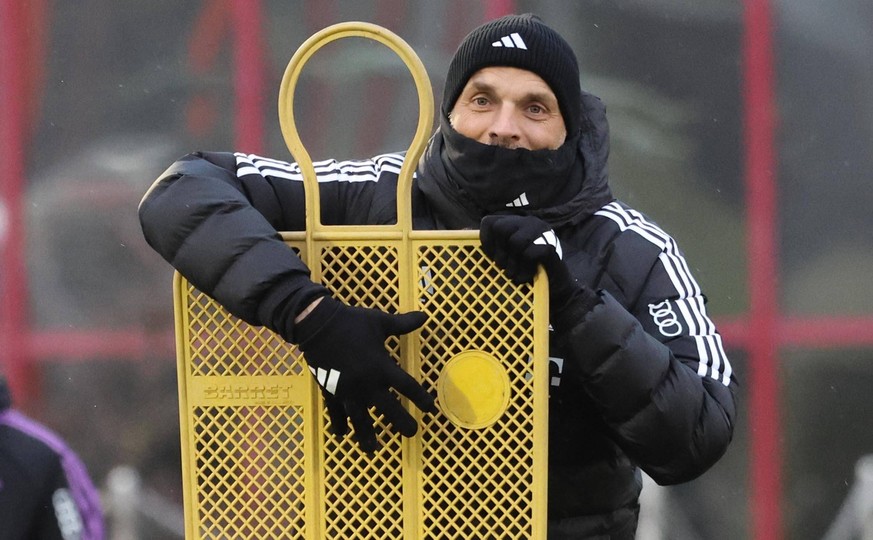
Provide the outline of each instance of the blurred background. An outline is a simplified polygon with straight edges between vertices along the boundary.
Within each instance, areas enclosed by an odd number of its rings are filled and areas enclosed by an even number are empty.
[[[578,51],[584,87],[605,100],[612,129],[611,183],[619,197],[653,217],[678,240],[708,297],[741,383],[741,416],[733,445],[714,468],[688,485],[656,490],[654,528],[640,528],[647,538],[805,539],[857,537],[862,505],[856,474],[863,456],[873,452],[873,286],[873,188],[873,3],[868,0],[443,0],[127,0],[31,1],[0,0],[0,368],[11,381],[18,406],[62,435],[79,452],[101,490],[114,538],[179,538],[182,500],[170,267],[145,245],[136,216],[137,203],[155,178],[178,157],[193,150],[241,150],[291,160],[278,128],[277,97],[283,69],[298,46],[314,32],[339,21],[360,20],[382,24],[408,41],[425,63],[439,101],[448,60],[465,33],[486,20],[509,12],[536,12],[563,35]],[[406,148],[414,132],[417,104],[411,77],[386,48],[358,39],[326,46],[307,66],[296,91],[297,116],[312,158],[355,158]]]

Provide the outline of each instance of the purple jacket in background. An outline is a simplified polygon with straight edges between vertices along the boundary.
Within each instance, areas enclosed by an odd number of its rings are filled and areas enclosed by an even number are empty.
[[[103,517],[98,494],[81,460],[57,434],[19,412],[0,403],[0,540],[26,538],[39,540],[54,539],[102,540],[105,536]]]

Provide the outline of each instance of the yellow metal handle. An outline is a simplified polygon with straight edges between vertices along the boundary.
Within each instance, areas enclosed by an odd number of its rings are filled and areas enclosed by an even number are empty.
[[[411,231],[411,182],[415,168],[427,142],[433,122],[434,106],[431,85],[423,63],[411,47],[401,38],[392,32],[375,24],[363,22],[346,22],[330,26],[316,33],[301,45],[291,59],[284,73],[279,92],[279,117],[281,130],[288,149],[301,170],[304,181],[307,231],[311,233],[321,228],[319,192],[315,173],[311,158],[303,145],[298,132],[294,116],[294,91],[303,66],[317,50],[329,43],[342,38],[355,37],[367,38],[384,44],[399,56],[411,73],[416,86],[419,103],[418,125],[399,174],[397,200],[398,228],[405,232]]]

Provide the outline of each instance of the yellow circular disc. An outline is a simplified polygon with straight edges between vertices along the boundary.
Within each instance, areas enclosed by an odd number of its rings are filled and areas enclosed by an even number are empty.
[[[504,413],[508,406],[511,388],[508,374],[500,362],[490,355],[481,351],[471,350],[457,355],[449,360],[441,371],[437,385],[439,401],[444,414],[456,425],[467,428],[482,428],[493,424]]]

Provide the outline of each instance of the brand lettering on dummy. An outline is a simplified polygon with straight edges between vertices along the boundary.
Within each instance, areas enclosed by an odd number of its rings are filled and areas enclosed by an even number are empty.
[[[678,316],[671,306],[669,301],[666,300],[657,304],[649,304],[649,312],[662,335],[666,337],[675,337],[682,333],[682,325],[678,320]]]
[[[207,400],[235,400],[252,401],[256,403],[261,403],[284,402],[290,399],[294,385],[289,384],[285,385],[266,385],[262,384],[242,385],[235,385],[225,384],[223,385],[212,385],[208,386],[204,389],[203,398]]]

